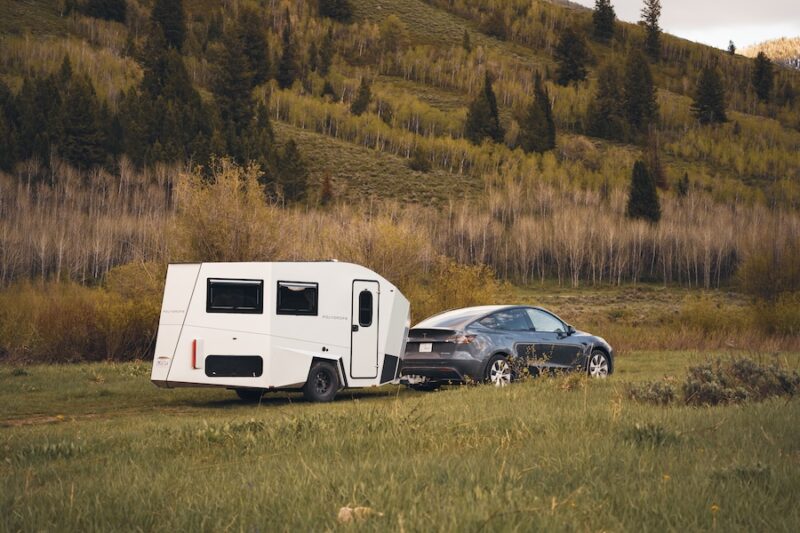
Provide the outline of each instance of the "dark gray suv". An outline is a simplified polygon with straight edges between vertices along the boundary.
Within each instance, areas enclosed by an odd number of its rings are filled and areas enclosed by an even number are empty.
[[[503,305],[474,307],[447,311],[425,319],[410,330],[400,374],[403,382],[416,389],[434,389],[444,383],[456,383],[470,380],[490,382],[500,387],[512,382],[519,370],[526,367],[534,374],[544,369],[559,370],[582,370],[594,377],[605,377],[613,372],[613,349],[604,339],[575,329],[547,310],[537,307]]]

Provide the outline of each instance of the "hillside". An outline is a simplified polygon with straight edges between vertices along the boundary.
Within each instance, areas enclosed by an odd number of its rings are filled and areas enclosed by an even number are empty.
[[[793,69],[800,70],[800,37],[792,38],[781,38],[764,42],[742,49],[741,54],[748,57],[755,57],[759,52],[763,52],[778,63]]]
[[[753,86],[753,60],[662,34],[658,56],[643,60],[643,68],[629,66],[646,36],[641,26],[617,21],[607,43],[592,36],[592,11],[561,2],[429,0],[352,0],[350,16],[323,16],[316,3],[242,1],[235,3],[185,0],[177,34],[152,14],[155,6],[180,6],[175,0],[127,0],[125,15],[93,10],[120,2],[0,1],[0,101],[3,107],[1,168],[0,277],[3,284],[33,278],[98,283],[109,270],[132,261],[168,261],[178,256],[168,234],[183,214],[173,192],[192,172],[210,177],[220,157],[259,164],[265,203],[296,225],[282,235],[304,231],[311,223],[338,228],[365,223],[372,233],[381,215],[419,241],[414,261],[427,273],[442,256],[463,265],[489,265],[501,278],[522,283],[550,280],[572,285],[647,281],[709,287],[730,285],[744,260],[764,253],[759,247],[796,241],[800,228],[800,72],[776,68],[763,95]],[[641,158],[657,183],[661,219],[657,225],[629,218],[627,204],[633,164]],[[617,109],[622,96],[600,99],[610,71],[612,86],[641,82],[634,74],[643,69],[652,73],[652,114],[644,126]],[[704,124],[691,110],[705,66],[716,65],[724,92],[726,122]],[[538,72],[552,112],[556,146],[532,151],[525,143]],[[305,249],[281,239],[261,258],[324,257],[337,248],[341,257],[358,257],[345,232]],[[586,79],[560,84],[559,42],[569,29],[585,43]],[[498,138],[472,140],[469,112],[483,96],[487,79],[496,102]],[[617,132],[598,131],[598,125],[617,124]],[[367,220],[358,210],[368,204]]]

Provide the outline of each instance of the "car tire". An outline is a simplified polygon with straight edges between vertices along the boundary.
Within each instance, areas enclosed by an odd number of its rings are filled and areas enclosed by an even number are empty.
[[[254,403],[259,402],[265,391],[263,389],[243,388],[239,388],[234,390],[237,395],[243,402],[250,403]]]
[[[441,383],[437,382],[428,382],[424,383],[420,383],[409,385],[409,388],[416,391],[431,392],[437,390],[441,387]]]
[[[318,361],[312,364],[307,380],[302,390],[305,398],[309,401],[314,402],[328,402],[333,400],[339,388],[339,377],[336,368],[333,364],[322,361]]]
[[[503,387],[510,384],[514,379],[512,367],[507,357],[503,355],[494,355],[489,361],[486,367],[485,378],[485,382],[492,384],[497,387]]]
[[[611,364],[609,356],[603,350],[593,350],[587,363],[587,374],[593,378],[606,378],[611,372]]]

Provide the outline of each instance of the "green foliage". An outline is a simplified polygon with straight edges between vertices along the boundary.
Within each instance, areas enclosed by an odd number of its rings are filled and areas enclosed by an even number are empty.
[[[243,52],[247,59],[247,69],[251,75],[253,87],[259,85],[269,80],[271,67],[269,56],[269,47],[264,29],[264,22],[257,11],[251,8],[242,8],[237,21],[236,37],[242,41]]]
[[[88,0],[84,9],[85,13],[89,16],[106,20],[124,23],[126,18],[127,3],[126,0]]]
[[[610,0],[596,0],[594,10],[592,14],[593,28],[593,37],[599,41],[607,43],[611,40],[614,34],[614,30],[616,15]]]
[[[656,89],[654,84],[651,70],[646,58],[641,52],[634,50],[629,53],[625,68],[623,100],[626,119],[633,130],[639,132],[646,132],[650,126],[658,120],[658,106],[656,98]]]
[[[526,115],[520,125],[521,130],[519,142],[525,152],[543,153],[556,147],[556,131],[550,99],[546,89],[543,85],[541,76],[537,71],[534,81],[534,98],[529,107]]]
[[[286,202],[290,203],[299,201],[305,198],[308,184],[308,169],[294,139],[289,139],[283,149],[278,158],[278,180],[279,194]]]
[[[656,224],[661,219],[661,210],[655,180],[648,170],[646,165],[642,161],[638,161],[634,164],[626,212],[627,216],[633,218],[643,219]]]
[[[292,34],[291,27],[287,11],[287,18],[282,35],[282,50],[276,78],[280,87],[284,89],[291,87],[300,74],[299,66],[297,62],[296,51],[296,44]]]
[[[395,15],[390,15],[380,24],[379,33],[379,37],[382,50],[386,53],[394,53],[408,46],[409,42],[409,34],[407,26],[403,23],[401,19]]]
[[[727,50],[727,51],[729,54],[730,55],[735,55],[737,49],[733,41],[731,40],[729,43]]]
[[[158,26],[163,34],[166,42],[169,47],[180,50],[183,46],[187,31],[186,24],[186,16],[183,6],[182,0],[155,0],[152,10],[151,17],[152,22]]]
[[[725,90],[719,72],[716,67],[708,66],[701,73],[698,82],[692,106],[692,112],[696,119],[702,124],[725,123],[727,119],[725,108]]]
[[[685,403],[689,405],[702,406],[736,403],[747,401],[761,401],[771,397],[782,396],[792,396],[800,390],[800,374],[796,371],[787,371],[776,364],[764,365],[747,358],[735,358],[730,360],[717,360],[713,363],[695,366],[690,368],[682,389]]]
[[[320,16],[330,18],[337,21],[347,23],[352,19],[353,12],[350,0],[318,0],[318,8]]]
[[[498,9],[490,11],[482,20],[480,25],[480,29],[483,33],[501,40],[506,40],[508,36],[508,29],[503,11]]]
[[[672,382],[667,380],[659,381],[647,381],[639,383],[630,383],[626,384],[625,389],[626,396],[632,400],[641,403],[647,403],[664,406],[669,405],[675,400],[676,392]]]
[[[679,435],[675,432],[668,429],[661,424],[648,422],[643,424],[637,423],[623,432],[623,439],[628,442],[637,446],[645,448],[654,448],[676,444],[680,441]]]
[[[223,41],[224,46],[217,67],[217,74],[214,86],[215,100],[219,112],[227,147],[226,153],[230,154],[238,161],[242,162],[244,154],[243,137],[246,134],[254,113],[254,101],[251,95],[253,84],[253,73],[250,69],[250,64],[244,50],[244,36],[237,31],[226,34]]]
[[[495,94],[492,87],[491,74],[487,71],[484,78],[484,88],[475,98],[470,105],[467,113],[464,137],[474,144],[480,144],[486,137],[498,143],[503,141],[504,133],[499,121],[499,116]]]
[[[335,51],[332,27],[329,27],[328,30],[322,40],[319,51],[319,63],[318,67],[320,75],[324,76],[328,75]]]
[[[430,161],[422,149],[418,148],[414,150],[413,155],[409,160],[409,168],[415,171],[422,172],[429,172],[431,169],[431,165]]]
[[[770,100],[774,82],[773,64],[769,57],[763,52],[759,52],[754,61],[752,76],[752,85],[758,98],[762,101],[766,102]]]
[[[644,6],[642,10],[642,17],[644,25],[646,31],[645,48],[649,56],[655,61],[659,61],[661,54],[661,29],[659,25],[659,21],[661,13],[661,4],[660,0],[644,0]]]
[[[357,93],[350,106],[350,111],[353,115],[358,116],[366,112],[367,111],[372,98],[370,84],[366,77],[362,77]]]
[[[558,70],[556,80],[559,85],[565,86],[572,82],[578,82],[586,79],[587,71],[586,65],[589,59],[589,51],[583,36],[579,34],[569,26],[562,31],[560,39],[554,53],[558,66]]]
[[[69,81],[64,99],[63,133],[59,143],[59,154],[66,160],[78,168],[89,168],[102,163],[105,159],[105,141],[100,121],[100,110],[93,87],[88,79],[82,76],[78,77],[73,76]]]
[[[624,94],[621,69],[615,63],[608,63],[599,70],[596,93],[588,108],[587,131],[589,135],[614,140],[621,141],[628,138],[628,126],[626,122],[626,113],[623,98]]]

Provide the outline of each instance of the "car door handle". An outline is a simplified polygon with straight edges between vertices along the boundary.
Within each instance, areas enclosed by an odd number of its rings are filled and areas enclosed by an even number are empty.
[[[352,327],[352,332],[358,332],[359,330],[359,325],[355,324],[353,324]]]

